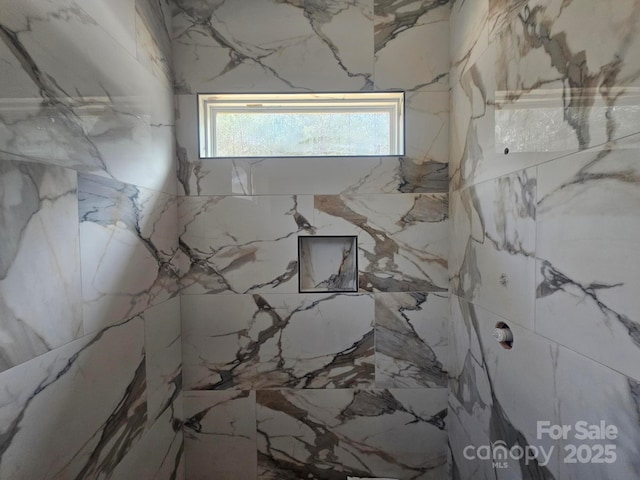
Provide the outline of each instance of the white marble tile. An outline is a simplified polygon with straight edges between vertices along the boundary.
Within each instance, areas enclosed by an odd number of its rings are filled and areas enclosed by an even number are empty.
[[[494,119],[495,87],[494,73],[495,65],[495,47],[492,43],[467,70],[456,77],[456,81],[451,83],[450,100],[450,123],[449,168],[452,189],[458,189],[473,182],[478,178],[494,178],[482,174],[487,168],[484,164],[495,158],[494,135],[495,123]],[[496,159],[501,165],[510,162],[505,168],[513,168],[510,163],[514,156],[505,158],[504,154]]]
[[[446,388],[447,382],[446,366],[448,351],[448,296],[444,294],[404,293],[375,293],[375,326],[376,388]]]
[[[145,344],[146,358],[148,415],[150,424],[172,407],[182,389],[182,360],[181,337],[180,300],[177,296],[165,302],[148,309],[142,315],[145,321]]]
[[[564,156],[583,148],[579,146],[575,132],[565,119],[566,111],[561,89],[555,88],[552,84],[515,94],[501,87],[500,66],[506,62],[521,63],[526,70],[527,59],[522,59],[513,52],[502,52],[499,42],[495,39],[484,51],[452,85],[451,96],[450,170],[452,188],[457,189],[508,174]],[[587,130],[604,132],[610,127],[617,132],[612,139],[640,131],[638,127],[635,94],[629,89],[616,98],[617,104],[608,109],[598,105],[599,101],[592,92],[583,92],[585,104],[595,103],[581,121]],[[591,144],[607,142],[606,136],[601,136]],[[503,40],[511,49],[514,39]],[[607,116],[615,120],[607,126]],[[513,13],[505,12],[506,17],[511,18]],[[496,22],[502,21],[499,14]]]
[[[111,478],[145,480],[185,480],[185,445],[183,440],[182,419],[182,396],[170,408],[166,409],[163,413],[117,465]]]
[[[280,196],[225,197],[183,197],[179,205],[179,223],[181,248],[191,259],[190,271],[181,278],[185,294],[229,292],[234,293],[265,292],[293,293],[298,291],[297,272],[297,235],[315,234],[315,230],[310,222],[313,213],[311,196]]]
[[[589,1],[566,9],[561,1],[545,2],[490,2],[491,41],[481,54],[465,65],[465,69],[457,69],[452,84],[451,170],[453,188],[481,182],[639,132],[637,91],[640,75],[640,62],[635,45],[640,42],[640,37],[633,29],[633,19],[638,16],[632,1],[621,1],[614,10],[601,2]],[[602,41],[592,42],[595,34]],[[467,28],[461,23],[455,30]]]
[[[490,0],[477,0],[472,2],[463,0],[453,0],[450,15],[450,32],[449,41],[451,69],[450,83],[451,87],[458,82],[459,76],[472,66],[486,49],[489,42],[489,6]]]
[[[359,259],[360,289],[367,291],[445,291],[447,287],[448,211],[448,194],[387,194],[383,195],[371,195],[315,196],[315,211],[313,222],[318,234],[329,235],[357,235],[361,255]]]
[[[177,233],[176,228],[177,208],[175,197],[96,176],[80,175],[79,181],[80,246],[82,266],[83,307],[85,332],[94,331],[141,312],[151,305],[160,303],[178,293],[178,278],[171,261],[177,250]]]
[[[183,367],[185,388],[193,390],[244,389],[284,387],[307,388],[342,388],[373,385],[374,376],[373,327],[374,303],[372,296],[355,294],[255,295],[190,295],[182,297]]]
[[[472,439],[481,433],[493,442],[504,441],[509,449],[514,444],[534,446],[547,452],[548,461],[539,461],[537,465],[511,459],[503,470],[499,469],[498,478],[527,478],[535,472],[548,478],[632,478],[638,471],[637,455],[640,426],[636,413],[639,402],[639,383],[514,323],[508,321],[514,336],[513,348],[507,351],[497,343],[491,334],[496,322],[505,320],[485,310],[461,301],[457,323],[463,320],[466,325],[463,329],[479,344],[482,352],[481,365],[483,374],[475,379],[488,382],[491,402],[484,407],[490,411],[489,422],[479,423],[477,413],[470,417],[466,397],[460,380],[464,378],[463,373],[454,379],[453,402],[457,418],[467,418],[462,423],[463,427],[450,430],[459,469],[468,468],[460,459],[460,448],[465,446],[465,438]],[[617,458],[613,463],[571,463],[565,460],[568,454],[567,446],[571,444],[592,446],[606,443],[614,444]],[[601,421],[618,428],[619,434],[615,441],[584,440],[577,437],[576,424],[579,420],[591,425],[599,425]],[[538,431],[538,422],[545,421],[552,425],[567,425],[571,428],[565,439],[558,440]],[[476,397],[475,405],[481,405],[480,397]]]
[[[29,79],[26,85],[7,83],[3,98],[20,98],[28,91],[32,94],[23,96],[40,98],[40,94],[56,93],[52,100],[64,101],[64,94],[85,97],[103,95],[107,92],[114,97],[126,96],[140,91],[139,68],[135,68],[136,59],[113,38],[100,24],[103,19],[95,19],[72,0],[8,2],[3,0],[3,25],[6,30],[2,42],[14,57],[22,61],[28,58],[33,63],[21,65],[23,79]],[[100,13],[107,17],[105,6],[99,6],[93,1],[88,3],[91,13]],[[121,75],[125,68],[131,68],[130,75]],[[99,62],[90,57],[95,54],[102,56]],[[46,91],[38,92],[40,87],[45,87]],[[104,20],[108,25],[113,20]]]
[[[528,330],[509,322],[514,337],[513,350],[505,350],[491,335],[497,322],[504,320],[486,310],[455,298],[454,321],[457,325],[456,353],[461,370],[452,377],[452,395],[450,399],[450,409],[454,425],[449,433],[457,468],[466,474],[461,478],[469,478],[469,472],[475,472],[479,479],[493,466],[493,459],[472,458],[477,448],[484,445],[494,447],[504,444],[508,450],[517,444],[524,448],[544,449],[544,455],[538,449],[538,458],[529,462],[509,458],[496,470],[499,478],[528,478],[523,471],[531,475],[541,475],[545,478],[556,478],[558,468],[559,444],[548,438],[538,438],[537,422],[547,420],[553,424],[558,422],[557,384],[555,379],[559,346]],[[460,348],[467,334],[469,343],[466,352]],[[472,352],[479,348],[479,356]],[[527,378],[526,382],[521,381],[524,374]],[[473,450],[465,450],[469,445]]]
[[[464,456],[464,449],[469,446],[474,446],[491,445],[490,441],[483,431],[469,427],[473,423],[473,419],[460,403],[455,396],[450,395],[448,404],[447,423],[448,440],[452,456],[451,470],[453,479],[458,480],[496,480],[496,474],[491,462],[471,460]]]
[[[605,478],[634,478],[640,475],[640,421],[637,413],[640,406],[640,382],[620,374],[565,348],[560,348],[560,353],[557,359],[557,385],[559,410],[560,414],[558,424],[571,426],[572,430],[568,434],[566,440],[560,441],[561,445],[558,478],[594,480]],[[580,458],[588,458],[582,453],[586,449],[593,454],[592,459],[598,454],[599,446],[614,445],[615,459],[612,463],[599,463],[595,461],[570,463],[571,445],[581,449]],[[583,422],[591,428],[595,425],[600,426],[603,421],[605,425],[615,426],[617,430],[616,438],[595,440],[579,438],[576,422]]]
[[[402,2],[391,0],[374,0],[375,57],[374,80],[376,89],[392,89],[397,88],[407,90],[425,89],[444,91],[448,91],[449,55],[448,43],[449,35],[449,7],[448,2],[433,1],[429,2],[414,1]]]
[[[169,0],[135,0],[136,12],[136,54],[138,59],[158,78],[165,84],[172,87],[173,77],[171,63],[171,37],[172,33],[171,24],[172,15]]]
[[[262,390],[257,392],[258,452],[258,479],[264,479],[323,477],[328,470],[337,476],[405,478],[442,479],[446,474],[446,434],[444,427],[446,412],[446,389],[425,389],[409,390],[396,389],[392,390]]]
[[[535,247],[536,235],[535,212],[536,184],[535,169],[529,169],[467,188],[452,196],[452,226],[453,242],[451,246],[450,270],[452,291],[460,296],[528,328],[533,328],[535,292]]]
[[[107,328],[94,335],[82,338],[3,373],[0,406],[0,421],[3,434],[3,455],[0,467],[0,477],[16,479],[93,478],[109,477],[117,465],[141,437],[147,423],[145,385],[144,330],[143,321],[138,317],[119,325]]]
[[[216,392],[188,392],[185,396],[185,441],[187,476],[188,480],[204,480],[222,478],[226,480],[243,480],[257,478],[256,427],[256,393],[252,391],[218,391]]]
[[[83,335],[79,253],[77,176],[75,172],[55,166],[0,160],[0,228],[2,235],[0,256],[0,370],[5,370],[78,338]]]
[[[483,358],[484,354],[480,340],[479,329],[474,306],[452,294],[450,304],[449,343],[450,347],[449,374],[449,406],[453,408],[451,422],[458,423],[457,427],[453,428],[449,431],[450,438],[449,442],[453,449],[453,457],[460,463],[463,457],[461,449],[465,446],[463,439],[479,440],[489,436],[493,405],[492,388],[488,373],[488,367]],[[462,469],[475,469],[475,466],[458,466]]]
[[[107,33],[116,41],[132,56],[136,57],[136,19],[135,8],[136,0],[83,0],[80,7]]]
[[[446,164],[449,159],[449,92],[433,92],[420,90],[406,94],[406,157],[414,159],[417,163],[435,162]]]
[[[373,70],[373,15],[371,2],[338,0],[329,4],[299,4],[294,2],[228,1],[208,5],[190,0],[179,0],[174,11],[173,26],[174,63],[177,93],[243,91],[332,90],[355,91],[371,87]]]
[[[97,173],[126,182],[160,190],[175,191],[173,145],[170,139],[172,130],[163,128],[163,135],[157,135],[158,125],[173,125],[170,86],[162,84],[137,61],[126,38],[115,40],[114,35],[131,31],[126,21],[116,29],[121,7],[124,11],[133,5],[87,3],[88,13],[70,0],[39,2],[29,1],[11,3],[3,9],[3,25],[5,29],[0,46],[0,57],[6,67],[0,73],[0,82],[3,86],[3,99],[0,103],[0,150],[10,159],[29,159]],[[167,104],[169,117],[159,119],[156,113],[157,104]]]
[[[640,202],[638,148],[620,143],[609,148],[598,148],[538,166],[538,201],[536,330],[566,346],[636,379],[640,379],[640,300],[636,294],[640,286],[640,280],[634,260],[640,256],[638,237],[640,230]]]
[[[570,152],[600,144],[640,130],[638,119],[637,88],[640,84],[640,34],[636,28],[640,16],[636,2],[632,0],[620,0],[613,8],[605,2],[593,0],[570,5],[560,0],[538,0],[527,4],[501,31],[495,38],[498,52],[496,67],[496,88],[506,100],[500,102],[506,116],[504,121],[508,126],[504,134],[511,142],[513,151],[561,151]],[[532,130],[539,134],[531,137]],[[500,119],[496,110],[496,123]]]

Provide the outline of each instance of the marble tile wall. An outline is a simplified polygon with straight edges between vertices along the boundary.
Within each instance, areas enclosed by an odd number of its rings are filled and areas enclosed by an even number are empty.
[[[453,2],[451,16],[451,181],[450,185],[451,247],[449,259],[450,290],[449,441],[452,456],[451,469],[453,479],[507,478],[590,479],[639,477],[640,354],[638,304],[634,293],[640,281],[633,259],[639,257],[640,209],[638,157],[640,136],[638,90],[640,79],[639,34],[640,4],[637,0],[564,2],[560,0]],[[545,449],[534,462],[510,457],[506,463],[469,459],[469,444]],[[579,439],[575,424],[582,421],[590,425],[614,425],[619,431],[614,439]],[[515,336],[512,350],[504,350],[490,335],[497,322],[507,322]],[[572,427],[565,437],[553,439],[536,430],[539,421]],[[608,444],[615,457],[600,463],[591,455]],[[582,448],[584,461],[571,462],[571,448]]]
[[[0,232],[0,478],[18,480],[114,478],[131,479],[184,479],[179,281],[176,260],[178,245],[172,74],[170,66],[170,9],[167,0],[0,1]]]
[[[272,479],[375,477],[439,479],[446,476],[446,383],[448,251],[449,1],[342,0],[317,2],[238,0],[177,0],[173,13],[173,47],[175,83],[179,205],[179,248],[174,261],[181,275],[183,351],[185,391],[185,453],[188,479]],[[196,94],[200,92],[270,92],[389,90],[406,90],[406,157],[358,158],[249,158],[199,160],[198,156]],[[359,291],[299,293],[297,236],[357,236]]]

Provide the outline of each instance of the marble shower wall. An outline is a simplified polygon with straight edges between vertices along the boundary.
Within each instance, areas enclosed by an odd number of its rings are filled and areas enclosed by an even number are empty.
[[[177,0],[173,15],[173,48],[175,77],[180,243],[174,262],[181,274],[183,350],[185,389],[185,453],[188,479],[319,478],[344,480],[348,476],[439,479],[446,476],[446,399],[448,200],[448,26],[450,6],[447,1],[325,0],[318,2],[238,0]],[[406,157],[360,158],[274,158],[198,159],[196,96],[198,92],[268,92],[380,90],[405,89],[407,104],[407,153]],[[358,236],[358,293],[298,293],[297,236]]]
[[[639,124],[640,50],[640,4],[637,0],[607,1],[522,0],[518,1],[480,0],[473,2],[453,2],[451,16],[451,160],[450,209],[452,234],[449,264],[451,296],[449,430],[453,479],[606,478],[635,478],[640,476],[639,448],[640,442],[640,322],[637,292],[640,280],[633,261],[640,253]],[[531,462],[511,458],[504,464],[494,465],[491,460],[468,460],[464,447],[498,444],[503,441],[506,448],[534,446],[552,453]],[[577,421],[617,426],[617,439],[584,441],[575,437]],[[572,445],[594,452],[610,443],[617,457],[612,463],[567,462]],[[490,335],[497,322],[507,322],[514,334],[513,350],[504,350]],[[566,438],[554,440],[536,431],[539,420],[573,427]]]
[[[184,478],[179,280],[175,263],[178,245],[172,74],[170,66],[170,8],[166,0],[67,1],[0,1],[0,229],[2,236],[0,251],[0,479],[135,478],[143,479]]]

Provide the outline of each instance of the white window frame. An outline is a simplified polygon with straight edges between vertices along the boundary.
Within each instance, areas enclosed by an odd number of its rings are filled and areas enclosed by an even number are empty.
[[[373,156],[377,157],[394,156],[403,156],[405,152],[405,116],[404,109],[405,103],[404,92],[398,91],[388,92],[324,93],[290,93],[252,94],[198,94],[199,144],[199,155],[201,159],[216,158],[230,158],[217,155],[215,144],[215,119],[217,113],[241,112],[245,113],[270,111],[279,112],[348,112],[358,113],[371,111],[380,112],[388,112],[390,121],[389,139],[391,152],[387,154],[360,154],[346,155],[352,157]],[[258,157],[267,157],[282,158],[278,155],[266,154]],[[299,157],[307,157],[310,155],[299,155]]]

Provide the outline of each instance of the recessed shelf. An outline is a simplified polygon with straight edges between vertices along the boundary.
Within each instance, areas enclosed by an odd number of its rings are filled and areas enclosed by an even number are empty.
[[[357,240],[357,236],[298,236],[299,293],[319,292],[358,292]]]

